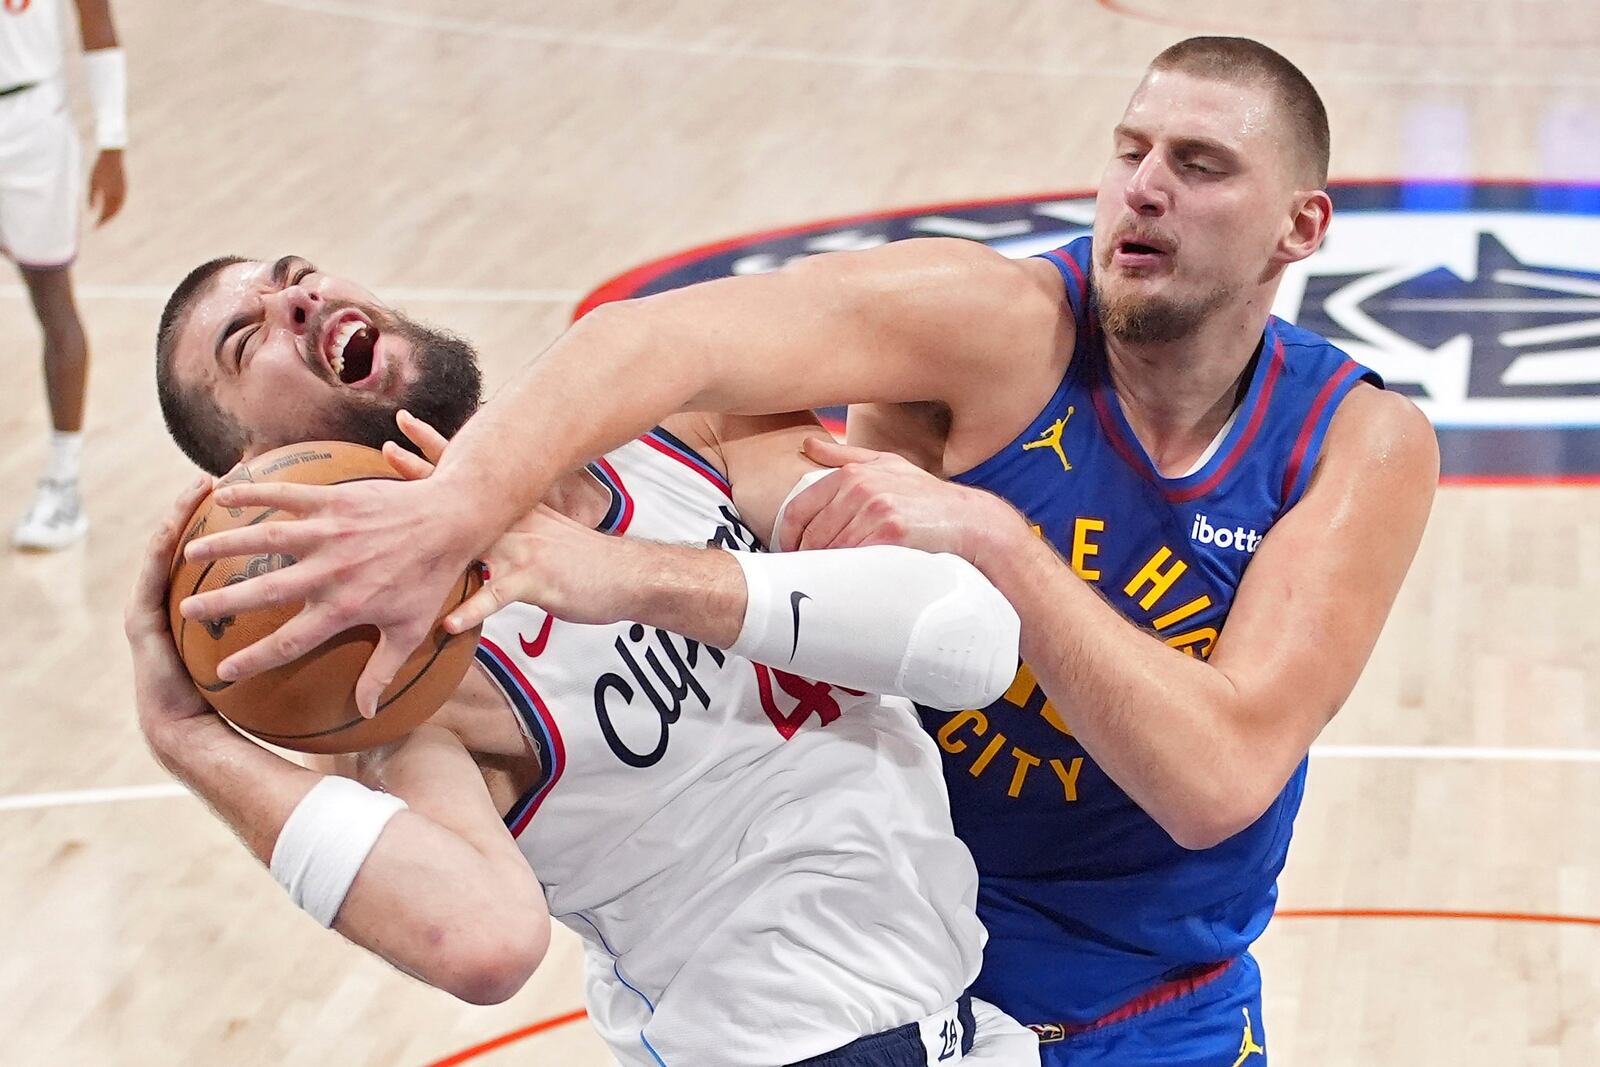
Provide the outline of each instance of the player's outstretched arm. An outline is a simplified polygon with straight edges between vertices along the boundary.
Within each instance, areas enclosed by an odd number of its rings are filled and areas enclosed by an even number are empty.
[[[362,757],[356,767],[369,784],[319,774],[283,759],[234,732],[197,694],[173,646],[165,608],[167,568],[182,528],[211,483],[204,478],[183,496],[151,542],[124,624],[133,657],[140,727],[163,766],[199,795],[313,915],[401,968],[464,999],[479,1003],[503,1000],[518,989],[542,958],[548,943],[549,923],[541,890],[501,822],[473,761],[451,734],[426,726],[390,750]]]
[[[767,542],[784,501],[805,475],[822,471],[801,449],[808,437],[826,434],[810,412],[773,416],[694,416],[672,421],[672,430],[706,455],[729,480],[734,504],[714,548],[689,547],[602,535],[542,506],[511,529],[485,555],[491,577],[477,595],[446,621],[458,633],[514,600],[532,603],[569,622],[637,621],[819,681],[881,694],[902,695],[935,707],[983,706],[999,697],[1015,675],[1019,624],[1014,609],[969,562],[890,546],[778,557],[763,552],[720,550],[751,547],[752,536]],[[424,424],[403,416],[399,425],[428,456],[441,456],[447,443]],[[391,444],[385,450],[397,470],[411,478],[428,477],[431,464]]]
[[[645,430],[673,410],[782,411],[852,400],[936,400],[995,394],[985,387],[1000,366],[1040,365],[1072,346],[1060,310],[1060,281],[970,242],[931,240],[896,243],[873,251],[816,257],[771,275],[728,279],[599,309],[573,327],[465,426],[438,474],[424,483],[361,482],[343,486],[233,485],[218,494],[228,506],[281,506],[299,520],[271,524],[297,565],[233,587],[234,606],[247,609],[291,598],[307,605],[296,619],[222,665],[223,677],[243,677],[283,664],[353,624],[374,624],[380,643],[357,685],[357,703],[368,711],[408,654],[425,636],[450,583],[503,532],[530,512],[556,477]],[[206,544],[201,538],[190,545],[191,559]]]
[[[441,485],[480,506],[503,527],[537,501],[554,478],[647,430],[675,411],[757,414],[795,411],[845,402],[965,401],[988,392],[998,370],[1046,362],[1059,344],[1059,284],[1044,284],[1043,274],[971,241],[927,239],[892,243],[876,249],[811,257],[770,274],[721,279],[640,299],[601,305],[529,365],[463,429],[440,471]]]

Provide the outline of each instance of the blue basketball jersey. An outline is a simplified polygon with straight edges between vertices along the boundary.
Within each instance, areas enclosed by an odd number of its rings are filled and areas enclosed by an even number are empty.
[[[979,912],[991,935],[975,992],[1024,1022],[1095,1020],[1190,967],[1240,956],[1266,926],[1306,775],[1303,761],[1269,809],[1250,827],[1209,851],[1185,851],[1104,774],[1072,735],[1073,707],[1049,702],[1025,663],[1006,697],[987,708],[946,713],[923,708],[924,724],[940,746],[957,831],[975,856],[980,872]],[[1031,424],[1003,450],[954,480],[995,492],[1018,507],[1071,566],[1129,620],[1187,655],[1207,657],[1224,625],[1237,587],[1263,535],[1302,496],[1338,403],[1358,381],[1382,382],[1320,336],[1269,318],[1242,402],[1209,459],[1187,477],[1166,478],[1153,466],[1126,420],[1108,378],[1103,338],[1087,286],[1091,239],[1083,238],[1044,256],[1062,273],[1077,328],[1076,348],[1059,388]]]

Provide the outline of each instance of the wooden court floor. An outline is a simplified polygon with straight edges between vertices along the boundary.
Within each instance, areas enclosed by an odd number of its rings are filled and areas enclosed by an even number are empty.
[[[582,1019],[575,939],[563,936],[528,989],[498,1008],[468,1008],[393,971],[305,919],[200,804],[173,788],[145,751],[134,721],[119,609],[148,528],[189,473],[161,428],[150,373],[155,319],[167,291],[191,265],[219,253],[302,254],[478,341],[494,384],[552,340],[584,292],[630,266],[719,238],[878,209],[1094,187],[1121,106],[1149,57],[1191,31],[1251,33],[1286,52],[1320,85],[1332,114],[1336,177],[1600,181],[1600,7],[1586,0],[1238,0],[1200,5],[1172,0],[688,0],[668,5],[605,0],[117,0],[131,74],[130,202],[122,219],[86,235],[75,277],[94,352],[85,488],[94,526],[85,545],[55,557],[0,555],[0,1062],[9,1065],[430,1065],[545,1020],[548,1028],[454,1063],[580,1065],[609,1062]],[[1600,490],[1583,486],[1449,486],[1441,492],[1421,554],[1365,678],[1319,749],[1280,897],[1284,913],[1261,941],[1269,1048],[1276,1064],[1585,1067],[1600,1063],[1600,924],[1553,920],[1600,916]],[[35,326],[19,287],[0,283],[0,494],[9,524],[42,464],[45,428]]]

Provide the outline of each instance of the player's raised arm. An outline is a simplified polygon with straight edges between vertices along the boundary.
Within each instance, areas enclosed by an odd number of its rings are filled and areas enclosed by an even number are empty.
[[[351,625],[374,624],[383,636],[357,687],[357,704],[368,710],[426,632],[453,576],[533,508],[555,477],[640,433],[674,410],[784,411],[856,400],[894,402],[990,395],[985,386],[1003,368],[1070,348],[1070,318],[1059,315],[1060,279],[968,242],[929,239],[806,260],[771,275],[727,279],[601,309],[574,326],[465,426],[433,478],[404,484],[364,483],[297,491],[269,485],[229,486],[219,498],[227,506],[258,504],[285,508],[308,522],[280,524],[271,536],[294,536],[296,562],[267,590],[250,581],[237,586],[229,610],[243,610],[283,598],[307,602],[300,619],[231,658],[223,677],[243,677],[285,663]],[[189,546],[190,559],[209,558],[203,538]],[[231,541],[231,551],[255,550]]]
[[[486,509],[486,525],[507,525],[531,506],[554,477],[639,434],[675,411],[763,414],[852,402],[944,401],[983,391],[999,367],[1025,358],[1026,349],[1055,345],[1059,292],[1031,268],[974,243],[947,238],[897,242],[871,251],[814,256],[771,274],[722,279],[641,299],[602,305],[567,332],[465,426],[439,471],[440,485]]]

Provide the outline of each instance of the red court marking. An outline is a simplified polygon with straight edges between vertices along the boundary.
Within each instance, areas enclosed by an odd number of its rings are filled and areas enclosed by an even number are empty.
[[[1507,912],[1390,909],[1278,909],[1275,918],[1301,919],[1332,918],[1370,919],[1422,919],[1465,920],[1591,926],[1600,927],[1600,916],[1581,916],[1553,914]],[[586,1012],[582,1009],[541,1021],[469,1048],[425,1067],[453,1067],[485,1053],[530,1036],[559,1027],[586,1017]]]
[[[741,247],[828,228],[987,206],[1051,200],[1092,199],[1096,192],[1093,188],[1025,196],[1008,196],[951,201],[853,214],[756,232],[698,246],[642,264],[604,282],[580,301],[573,314],[574,322],[601,304],[629,298],[656,278],[687,263]],[[1492,474],[1461,473],[1441,475],[1440,485],[1486,487],[1600,486],[1600,473]],[[1596,184],[1592,181],[1483,176],[1459,180],[1462,184],[1480,186],[1591,188]],[[1406,179],[1373,177],[1350,177],[1329,180],[1327,188],[1400,183]],[[1101,7],[1128,17],[1137,17],[1122,0],[1095,0]],[[842,424],[826,418],[823,425],[842,437]]]
[[[427,1065],[427,1067],[453,1067],[488,1052],[542,1032],[554,1029],[586,1017],[586,1010],[578,1010],[537,1022],[529,1026],[500,1036]]]

